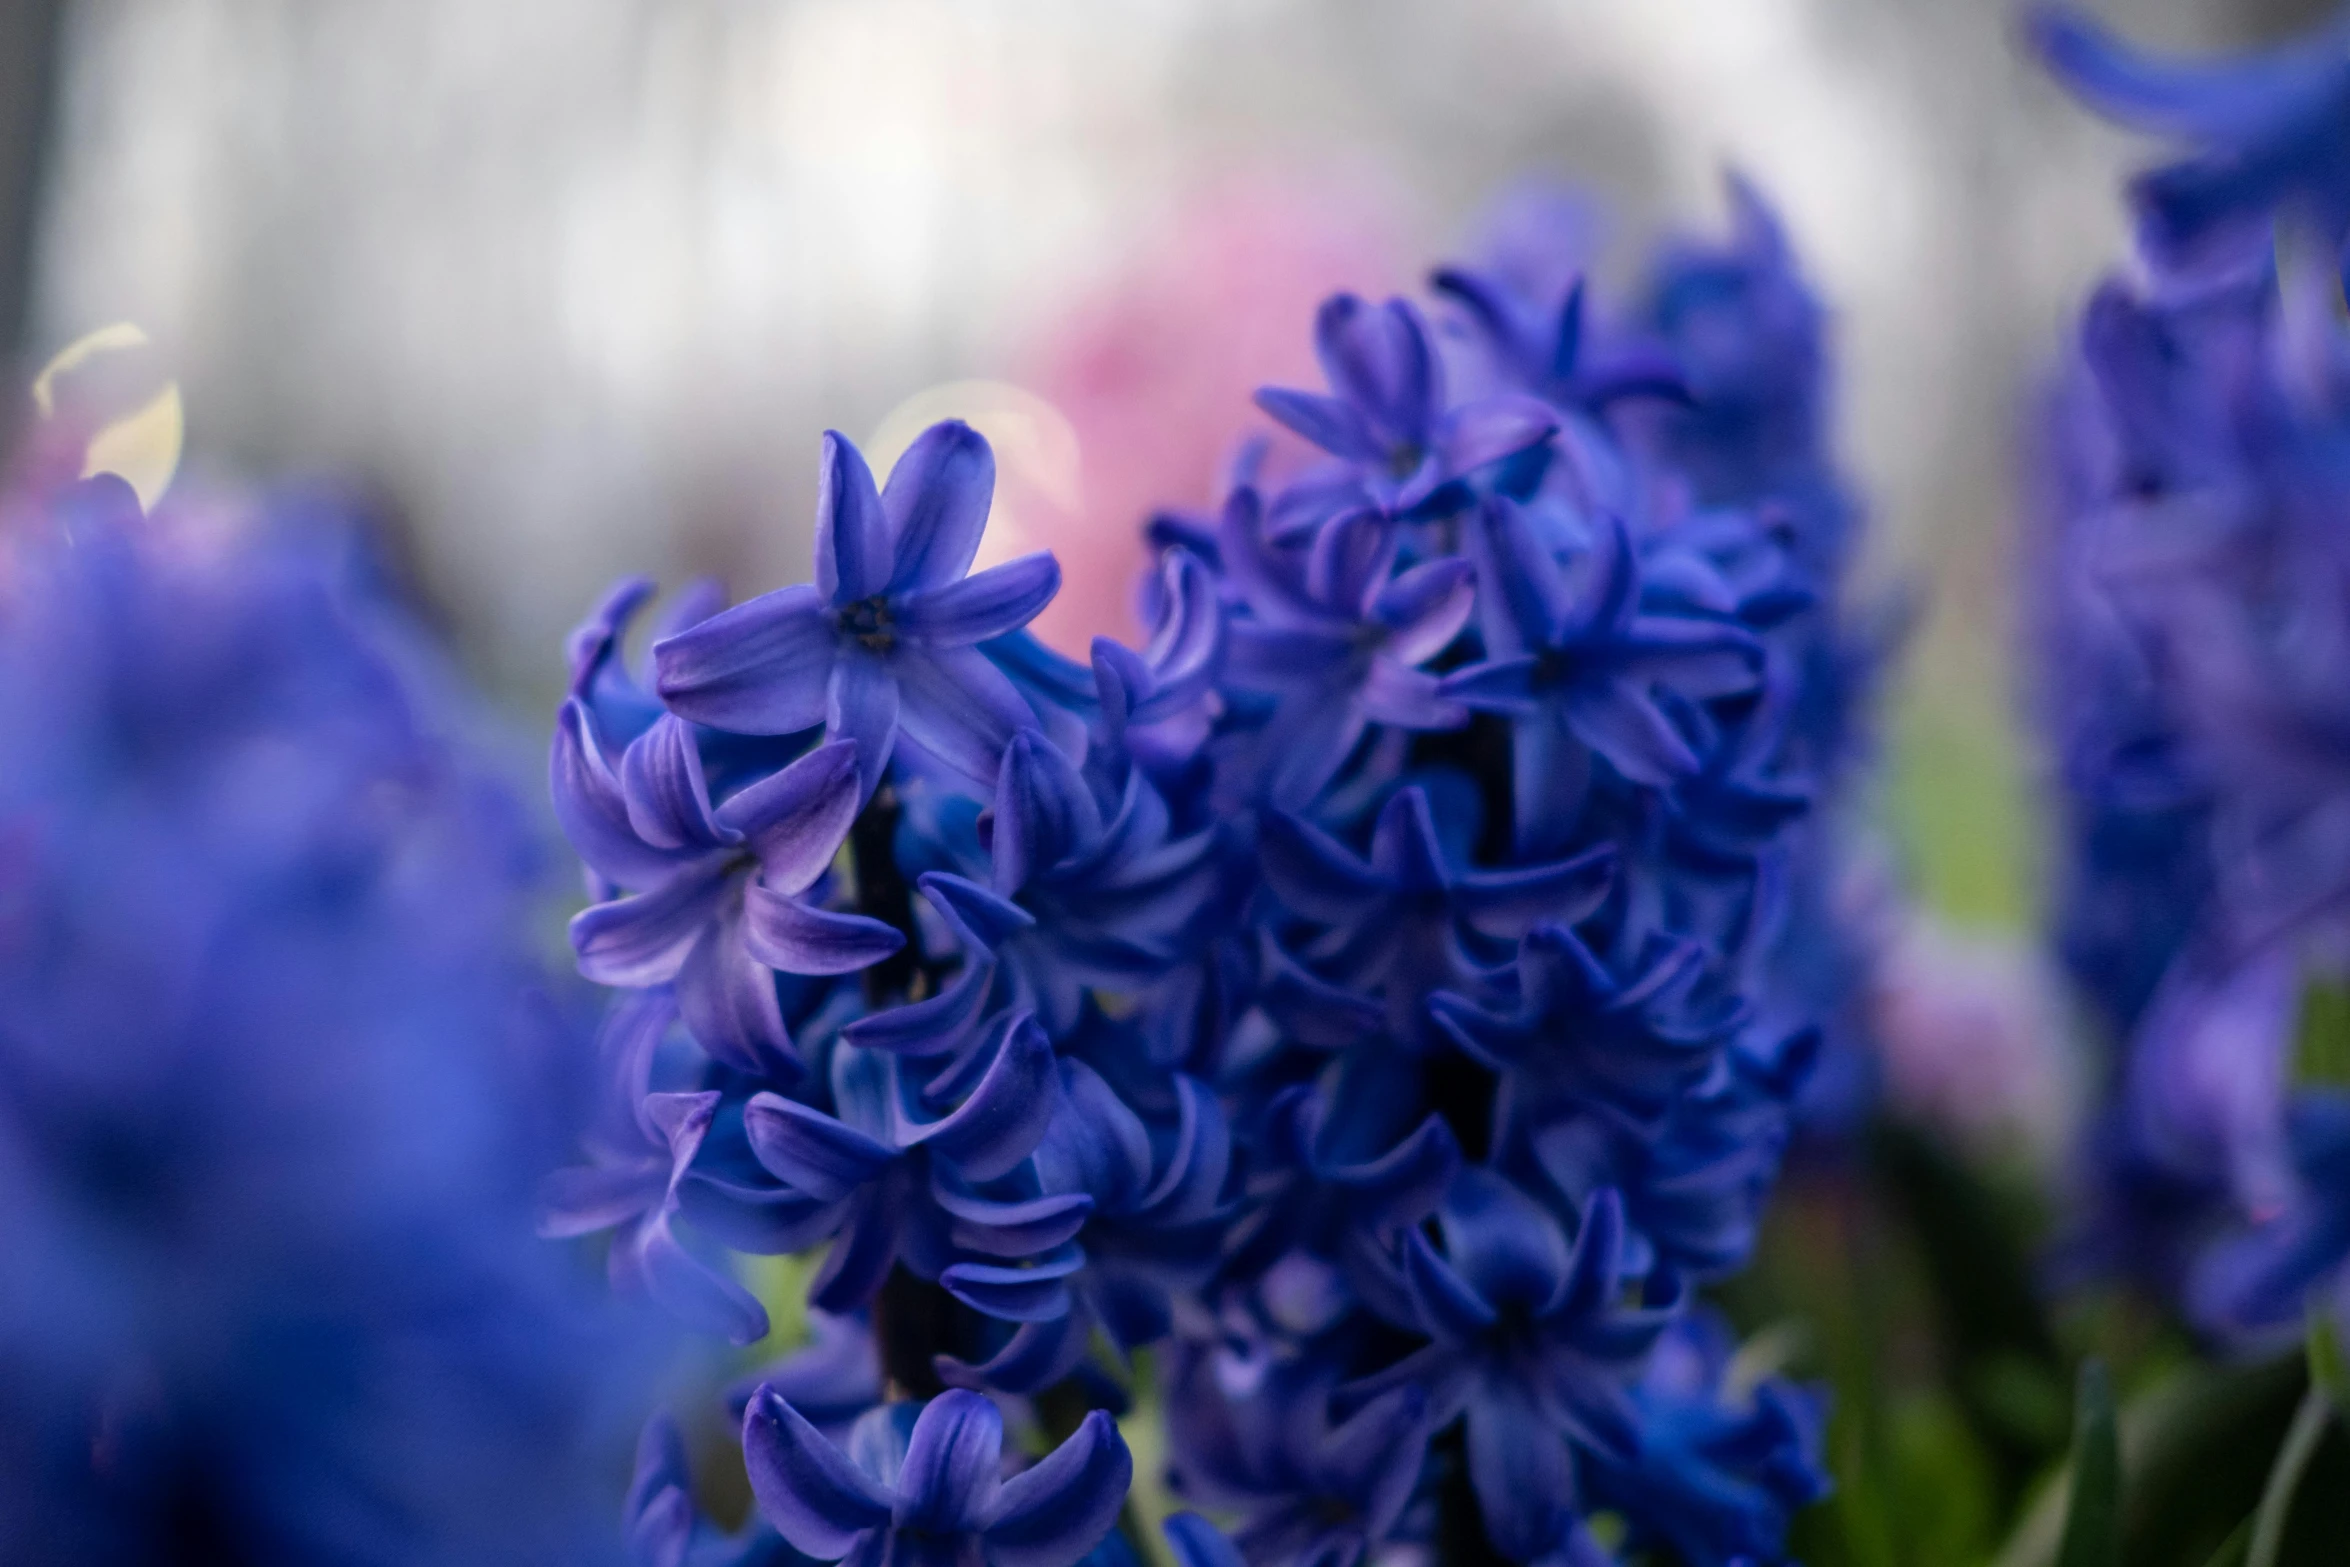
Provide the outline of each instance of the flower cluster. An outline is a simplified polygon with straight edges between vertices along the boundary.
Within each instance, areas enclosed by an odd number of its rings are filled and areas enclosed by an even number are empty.
[[[0,1557],[12,1562],[238,1561],[431,1564],[610,1560],[603,1469],[625,1432],[642,1347],[593,1284],[532,1234],[536,1179],[561,1154],[572,1029],[528,994],[544,978],[526,936],[542,886],[528,817],[474,754],[465,705],[341,539],[341,507],[292,494],[257,506],[171,503],[147,517],[125,483],[27,482],[0,499],[0,721],[16,739],[0,772],[0,1321]]]
[[[570,928],[584,974],[618,988],[605,1031],[606,1108],[587,1161],[549,1187],[550,1234],[608,1233],[614,1279],[743,1344],[770,1326],[726,1254],[824,1252],[808,1289],[824,1341],[742,1393],[742,1437],[760,1522],[731,1541],[694,1516],[674,1435],[650,1433],[630,1525],[648,1562],[789,1549],[821,1561],[968,1560],[1051,1567],[1110,1551],[1130,1463],[1113,1423],[1133,1353],[1156,1350],[1176,1491],[1231,1522],[1230,1541],[1188,1516],[1168,1530],[1182,1559],[1352,1567],[1395,1542],[1430,1542],[1462,1560],[1594,1560],[1664,1544],[1695,1565],[1776,1559],[1792,1512],[1821,1492],[1816,1396],[1778,1381],[1727,1382],[1719,1329],[1692,1292],[1745,1261],[1816,1049],[1823,987],[1785,932],[1826,851],[1809,818],[1848,762],[1857,661],[1835,603],[1852,513],[1823,456],[1820,320],[1763,205],[1741,187],[1733,243],[1669,253],[1645,309],[1602,320],[1577,279],[1505,263],[1436,273],[1436,305],[1333,297],[1312,326],[1326,385],[1258,394],[1278,432],[1246,448],[1215,514],[1155,517],[1140,648],[1098,639],[1080,664],[1024,630],[1058,586],[1049,555],[973,571],[993,484],[987,444],[956,422],[926,431],[880,485],[850,442],[825,437],[814,581],[728,607],[689,593],[631,653],[648,584],[624,584],[576,635],[550,770],[559,816],[587,866],[592,901]],[[1007,1422],[1058,1446],[1032,1464],[1005,1455]]]
[[[2338,29],[2259,61],[2194,68],[2142,61],[2075,24],[2047,22],[2042,32],[2065,75],[2094,105],[2207,143],[2197,158],[2140,182],[2155,231],[2142,248],[2143,276],[2107,282],[2089,303],[2047,426],[2034,559],[2047,732],[2059,763],[2067,821],[2058,937],[2065,962],[2116,1049],[2113,1094],[2091,1149],[2096,1208],[2082,1260],[2145,1279],[2221,1334],[2259,1333],[2297,1320],[2309,1291],[2341,1279],[2350,1241],[2342,1158],[2350,1019],[2331,1001],[2350,960],[2350,550],[2350,346],[2335,267],[2293,265],[2292,223],[2314,217],[2338,244],[2349,212],[2339,113],[2350,86]],[[2251,242],[2184,253],[2176,243],[2225,222]]]

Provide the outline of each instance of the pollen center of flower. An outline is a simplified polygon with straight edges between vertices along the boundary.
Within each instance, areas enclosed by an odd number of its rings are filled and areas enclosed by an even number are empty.
[[[894,647],[895,635],[889,603],[883,595],[875,595],[845,606],[840,613],[843,628],[871,651],[884,652]]]

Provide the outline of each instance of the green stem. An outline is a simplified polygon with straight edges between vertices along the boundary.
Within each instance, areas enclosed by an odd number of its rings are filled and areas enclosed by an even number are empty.
[[[2282,1549],[2293,1497],[2325,1434],[2334,1412],[2332,1401],[2324,1389],[2313,1385],[2302,1399],[2267,1480],[2255,1518],[2247,1567],[2276,1567]]]

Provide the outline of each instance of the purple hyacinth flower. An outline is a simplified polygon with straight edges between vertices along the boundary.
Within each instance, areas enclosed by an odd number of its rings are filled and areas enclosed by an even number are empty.
[[[830,1063],[834,1115],[768,1091],[753,1096],[744,1109],[744,1132],[757,1162],[790,1190],[827,1209],[822,1230],[833,1242],[809,1288],[809,1301],[823,1311],[849,1311],[865,1304],[900,1261],[922,1278],[938,1278],[953,1254],[931,1184],[994,1180],[1008,1173],[1033,1151],[1058,1109],[1053,1049],[1031,1016],[1002,1014],[967,1061],[951,1060],[925,1076],[912,1060],[842,1044]],[[992,1291],[993,1277],[957,1292],[976,1308],[1009,1319],[1058,1314],[1067,1304],[1058,1282],[1068,1271],[1048,1261],[1017,1270],[1019,1279]],[[1056,1243],[1041,1240],[1015,1257],[1023,1261]]]
[[[1314,799],[1343,766],[1367,728],[1374,723],[1415,730],[1458,728],[1468,718],[1465,706],[1441,696],[1438,679],[1420,668],[1445,650],[1467,624],[1475,605],[1474,568],[1459,558],[1432,559],[1396,572],[1400,535],[1395,519],[1371,510],[1356,510],[1319,525],[1304,552],[1277,547],[1265,538],[1263,512],[1254,490],[1235,490],[1221,517],[1222,555],[1253,616],[1228,627],[1228,674],[1233,685],[1274,694],[1278,704],[1263,737],[1268,751],[1266,788],[1275,804],[1297,810]]]
[[[2191,1302],[2203,1322],[2234,1335],[2280,1335],[2296,1326],[2312,1307],[2328,1310],[2340,1334],[2350,1322],[2350,1182],[2350,1096],[2337,1091],[2308,1091],[2288,1108],[2285,1120],[2298,1185],[2283,1211],[2258,1228],[2220,1243],[2201,1259],[2191,1285]]]
[[[968,575],[989,513],[995,462],[985,439],[957,420],[925,430],[897,463],[882,491],[855,446],[835,432],[825,435],[818,507],[815,583],[776,590],[711,617],[653,647],[658,690],[673,714],[723,730],[756,735],[792,733],[822,723],[831,739],[856,741],[861,791],[872,794],[901,734],[948,767],[983,782],[992,780],[1004,744],[1035,717],[1012,683],[977,646],[1025,626],[1056,594],[1061,570],[1047,551]]]
[[[2152,255],[2168,263],[2193,262],[2215,247],[2265,243],[2272,212],[2301,207],[2338,245],[2350,232],[2350,18],[2337,20],[2281,47],[2221,62],[2193,63],[2160,59],[2138,52],[2071,8],[2043,7],[2028,16],[2028,38],[2053,73],[2092,108],[2126,126],[2191,144],[2192,156],[2138,178],[2132,190],[2143,241]]]
[[[1532,1561],[1563,1543],[1575,1524],[1574,1450],[1631,1458],[1641,1450],[1642,1430],[1629,1388],[1643,1358],[1679,1308],[1677,1289],[1661,1300],[1625,1301],[1622,1206],[1612,1190],[1594,1195],[1572,1244],[1550,1211],[1499,1175],[1475,1167],[1463,1171],[1437,1212],[1441,1253],[1420,1228],[1404,1232],[1401,1259],[1404,1288],[1412,1309],[1408,1325],[1431,1341],[1393,1366],[1347,1386],[1349,1399],[1371,1398],[1404,1387],[1426,1390],[1432,1427],[1465,1417],[1468,1464],[1490,1539],[1511,1560]]]
[[[648,1295],[687,1324],[747,1345],[768,1333],[768,1314],[753,1295],[727,1273],[692,1252],[674,1231],[693,1162],[707,1135],[722,1096],[716,1092],[648,1094],[640,1101],[644,1148],[635,1159],[605,1161],[558,1171],[547,1182],[540,1234],[550,1238],[567,1238],[625,1226],[609,1252],[608,1265],[616,1287]]]
[[[1282,424],[1348,465],[1347,480],[1335,494],[1350,490],[1390,514],[1404,515],[1437,502],[1441,490],[1468,473],[1541,444],[1558,428],[1557,414],[1536,399],[1506,394],[1448,408],[1442,366],[1419,309],[1401,298],[1375,306],[1350,293],[1326,300],[1316,315],[1315,347],[1332,395],[1265,387],[1256,394],[1257,406]]]
[[[858,810],[857,749],[850,741],[827,744],[712,806],[693,730],[671,713],[656,719],[613,763],[587,706],[575,697],[561,709],[550,765],[557,816],[575,849],[597,875],[633,895],[591,905],[573,918],[570,931],[582,975],[601,984],[632,987],[674,984],[681,1012],[696,1041],[716,1059],[752,1075],[796,1075],[799,1068],[778,1002],[772,971],[816,976],[855,972],[900,950],[904,936],[882,921],[815,907],[803,897],[826,872]]]
[[[1128,1451],[1108,1415],[1094,1410],[1059,1448],[1009,1479],[1002,1478],[1003,1418],[991,1400],[971,1392],[952,1389],[923,1405],[901,1404],[876,1409],[857,1423],[844,1454],[772,1388],[763,1387],[751,1398],[743,1424],[744,1455],[758,1512],[795,1548],[820,1562],[847,1560],[857,1567],[1072,1567],[1111,1530],[1125,1497],[1133,1471]]]
[[[1074,1059],[1060,1062],[1062,1113],[1056,1115],[1027,1166],[983,1193],[936,1190],[937,1199],[953,1216],[957,1243],[992,1259],[1016,1259],[1062,1243],[1076,1246],[1084,1264],[1065,1279],[1071,1308],[1056,1318],[1026,1323],[982,1365],[942,1361],[939,1369],[949,1382],[1026,1394],[1049,1388],[1073,1371],[1099,1327],[1123,1353],[1163,1339],[1173,1327],[1175,1295],[1201,1287],[1214,1272],[1231,1215],[1225,1203],[1233,1140],[1222,1110],[1206,1087],[1190,1077],[1173,1077],[1173,1125],[1147,1124],[1091,1066]],[[941,1277],[951,1290],[968,1295],[971,1264],[958,1264]]]
[[[1660,790],[1698,772],[1701,759],[1655,700],[1659,684],[1696,700],[1750,691],[1761,676],[1762,647],[1749,632],[1723,622],[1642,613],[1640,567],[1621,519],[1603,517],[1581,562],[1581,580],[1569,581],[1538,513],[1498,497],[1488,501],[1469,536],[1483,590],[1478,605],[1488,659],[1444,679],[1441,692],[1450,700],[1511,716],[1514,827],[1521,854],[1556,848],[1577,821],[1595,754],[1631,782]]]
[[[1295,951],[1308,967],[1292,977],[1305,985],[1316,979],[1357,997],[1379,996],[1385,1026],[1396,1041],[1422,1051],[1441,1049],[1448,1042],[1427,1011],[1427,998],[1436,990],[1471,986],[1482,970],[1464,945],[1464,930],[1512,941],[1542,922],[1571,925],[1590,915],[1604,897],[1615,869],[1615,850],[1606,844],[1564,860],[1493,871],[1457,871],[1439,839],[1426,792],[1417,786],[1396,791],[1377,818],[1369,859],[1364,859],[1320,829],[1298,818],[1271,814],[1262,825],[1261,856],[1267,885],[1288,910],[1327,929]],[[1346,995],[1329,997],[1334,1013],[1348,1010]]]

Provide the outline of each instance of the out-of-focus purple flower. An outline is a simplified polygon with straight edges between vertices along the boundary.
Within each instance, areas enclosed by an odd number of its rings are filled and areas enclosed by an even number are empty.
[[[2277,1213],[2266,1222],[2215,1247],[2200,1259],[2190,1290],[2200,1317],[2243,1335],[2286,1336],[2299,1327],[2312,1309],[2325,1312],[2337,1336],[2350,1326],[2350,1200],[2350,1096],[2328,1089],[2305,1092],[2289,1108],[2286,1122],[2296,1184]]]
[[[220,1560],[405,1564],[609,1558],[608,1438],[636,1419],[643,1349],[563,1255],[530,1236],[533,1185],[564,1134],[578,1039],[549,1003],[529,939],[538,865],[520,806],[470,747],[480,722],[451,673],[378,590],[338,503],[291,494],[227,507],[201,527],[175,501],[143,517],[129,488],[111,477],[12,498],[0,585],[0,713],[22,745],[0,774],[0,1241],[10,1259],[0,1284],[0,1555],[14,1562]]]
[[[1088,1414],[1067,1441],[1029,1468],[1003,1478],[1003,1420],[994,1403],[979,1394],[951,1389],[921,1406],[898,1404],[879,1407],[860,1420],[843,1452],[770,1387],[752,1395],[744,1420],[744,1454],[760,1515],[795,1548],[818,1561],[850,1560],[860,1567],[981,1561],[989,1567],[1071,1567],[1095,1547],[1116,1521],[1131,1478],[1131,1460],[1114,1424],[1099,1411]]]
[[[826,434],[818,505],[815,585],[780,589],[711,617],[655,645],[660,698],[677,717],[744,735],[786,734],[823,724],[830,739],[855,741],[862,792],[869,795],[883,775],[900,732],[947,766],[981,781],[992,779],[1004,742],[1034,721],[1016,691],[976,646],[1024,626],[1058,591],[1059,570],[1049,553],[1038,553],[968,576],[987,518],[994,480],[993,454],[970,427],[950,420],[924,432],[894,466],[886,490],[878,490],[861,454],[843,436]]]
[[[1830,1487],[1820,1462],[1825,1411],[1819,1393],[1773,1378],[1740,1393],[1725,1386],[1732,1363],[1727,1335],[1712,1317],[1696,1314],[1670,1328],[1632,1395],[1643,1436],[1636,1453],[1595,1453],[1584,1472],[1594,1502],[1619,1509],[1633,1524],[1632,1544],[1663,1543],[1691,1567],[1727,1567],[1782,1559],[1793,1514],[1825,1495]]]
[[[2290,44],[2215,63],[2166,60],[2136,50],[2070,7],[2041,6],[2027,14],[2027,36],[2050,70],[2089,107],[2126,126],[2189,145],[2190,156],[2139,177],[2131,189],[2142,247],[2157,261],[2175,265],[2265,245],[2271,216],[2286,210],[2313,220],[2336,246],[2350,236],[2350,20],[2337,20]]]

